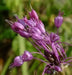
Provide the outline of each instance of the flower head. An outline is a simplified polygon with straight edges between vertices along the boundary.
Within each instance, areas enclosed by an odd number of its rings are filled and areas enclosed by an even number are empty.
[[[42,39],[43,37],[43,35],[45,32],[44,24],[40,21],[36,12],[35,13],[35,9],[34,11],[33,8],[31,12],[29,12],[30,18],[28,21],[27,17],[22,18],[24,19],[19,19],[15,14],[15,16],[17,20],[17,22],[12,22],[11,24],[11,21],[7,21],[11,26],[11,27],[14,31],[22,36],[22,37],[29,38],[38,39],[36,38]]]
[[[58,34],[54,33],[53,32],[49,34],[49,33],[46,32],[44,25],[40,19],[39,21],[39,18],[35,10],[31,9],[33,10],[30,12],[29,11],[30,18],[28,21],[27,17],[25,17],[22,19],[20,19],[16,16],[15,16],[17,20],[18,21],[14,22],[6,20],[11,26],[11,27],[13,30],[14,31],[19,34],[23,37],[27,39],[38,51],[39,52],[34,52],[30,53],[29,51],[26,51],[20,56],[15,57],[14,61],[11,65],[10,68],[18,66],[21,66],[24,62],[29,61],[33,59],[36,59],[41,61],[42,62],[46,63],[46,67],[45,67],[43,72],[42,75],[46,74],[44,73],[49,74],[53,74],[55,72],[61,72],[62,70],[61,65],[65,65],[70,64],[71,61],[72,63],[71,57],[70,60],[66,61],[66,60],[70,58],[67,58],[66,54],[60,41],[60,38]],[[59,15],[55,18],[55,26],[58,28],[62,25],[63,21],[62,13],[60,11]],[[41,59],[35,57],[31,54],[36,54],[34,53],[40,54],[48,61],[45,61]],[[44,50],[44,54],[43,52],[42,50]]]

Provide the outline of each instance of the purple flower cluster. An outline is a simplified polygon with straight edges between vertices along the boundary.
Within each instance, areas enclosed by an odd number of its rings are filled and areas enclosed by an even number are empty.
[[[9,68],[12,68],[16,66],[21,66],[24,62],[32,60],[33,58],[32,54],[28,51],[26,51],[22,54],[24,55],[18,56],[16,56],[13,63],[11,64]]]
[[[31,53],[27,51],[24,52],[23,55],[15,57],[14,61],[10,66],[10,68],[18,66],[21,66],[25,61],[29,61],[33,59],[36,59],[41,61],[45,63],[46,63],[46,67],[45,67],[43,72],[42,75],[46,74],[44,73],[48,74],[52,74],[51,75],[55,72],[61,72],[62,70],[61,64],[62,66],[62,64],[67,65],[65,64],[70,64],[71,60],[71,56],[70,58],[67,58],[66,54],[60,41],[60,38],[58,34],[51,32],[53,33],[49,33],[45,31],[45,29],[44,25],[40,19],[39,18],[36,12],[34,12],[36,11],[32,9],[31,13],[30,11],[29,14],[30,18],[28,21],[27,17],[25,17],[22,19],[20,19],[16,16],[15,16],[17,20],[18,21],[14,22],[6,20],[11,26],[12,30],[17,33],[21,35],[23,37],[27,39],[38,51],[39,52],[33,52]],[[62,25],[63,21],[62,13],[60,12],[58,16],[55,18],[55,22],[54,22],[56,27],[58,28]],[[36,54],[34,53],[40,54],[48,61],[45,61],[41,59],[35,57],[31,54]],[[69,61],[66,61],[67,60]]]

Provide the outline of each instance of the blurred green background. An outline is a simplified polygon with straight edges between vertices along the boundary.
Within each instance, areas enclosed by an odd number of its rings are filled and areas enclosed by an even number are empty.
[[[54,20],[55,16],[59,15],[58,14],[59,9],[60,10],[64,12],[63,18],[64,16],[64,21],[60,29],[59,28],[59,32],[61,39],[61,41],[70,43],[71,45],[72,43],[72,0],[0,0],[0,75],[41,75],[44,67],[45,65],[45,64],[41,62],[36,60],[32,60],[32,61],[26,63],[26,62],[20,67],[12,68],[14,69],[9,69],[9,66],[10,64],[13,60],[15,56],[21,55],[24,51],[25,50],[30,50],[28,51],[32,52],[37,50],[25,39],[21,37],[14,32],[12,30],[9,25],[5,21],[5,19],[9,19],[15,21],[14,14],[17,14],[19,18],[21,18],[26,15],[29,17],[28,13],[31,9],[30,4],[34,10],[35,9],[38,14],[40,18],[43,22],[47,31],[50,33],[51,32],[56,32],[56,29],[54,25]],[[64,45],[64,47],[68,57],[71,56],[72,56],[72,47],[70,46]],[[72,75],[72,67],[68,67],[64,69],[64,75]],[[34,55],[40,58],[44,58],[42,56],[36,55]]]

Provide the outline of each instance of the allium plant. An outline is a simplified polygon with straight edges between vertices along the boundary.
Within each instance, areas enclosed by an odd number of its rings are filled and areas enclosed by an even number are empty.
[[[54,75],[54,73],[58,72],[62,72],[62,65],[70,65],[71,60],[72,61],[71,59],[72,57],[67,57],[64,49],[63,48],[61,40],[60,42],[60,38],[58,34],[59,33],[55,33],[51,32],[51,33],[46,32],[44,25],[40,19],[39,18],[35,10],[33,8],[31,12],[29,12],[30,19],[28,21],[27,17],[25,17],[22,19],[20,19],[16,16],[15,16],[17,20],[16,22],[11,22],[13,21],[6,20],[10,25],[13,31],[19,34],[23,37],[27,39],[37,50],[37,52],[31,52],[31,53],[28,51],[26,51],[20,56],[15,57],[14,62],[10,65],[10,69],[11,68],[18,66],[21,66],[23,63],[31,60],[34,59],[40,60],[40,61],[45,63],[46,65],[42,74],[42,75],[47,74]],[[59,12],[59,15],[56,17],[55,18],[54,22],[56,27],[57,27],[58,30],[61,26],[63,22],[62,12]],[[34,54],[36,53],[41,55],[47,60],[45,61],[39,58],[33,56],[33,54]],[[66,42],[65,44],[67,44]]]

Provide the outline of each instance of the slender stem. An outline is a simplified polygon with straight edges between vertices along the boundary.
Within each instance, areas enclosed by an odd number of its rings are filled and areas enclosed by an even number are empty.
[[[17,75],[17,70],[18,69],[14,68],[12,70],[11,68],[10,75]]]
[[[41,53],[37,52],[32,52],[32,54],[39,54],[45,57],[45,55]]]
[[[58,73],[57,75],[65,75],[64,69],[63,71]]]
[[[66,44],[70,46],[72,46],[72,44],[71,44],[64,42],[58,42],[56,43],[61,43]]]
[[[49,47],[45,42],[42,41],[42,43],[40,42],[42,44],[43,43],[45,46],[42,46],[37,43],[36,41],[35,42],[36,44],[42,48],[47,50],[49,49],[49,50],[51,50]],[[48,48],[48,49],[47,49]]]
[[[47,47],[50,52],[51,50],[51,49],[44,41],[43,44]]]
[[[37,60],[38,60],[47,64],[49,63],[43,60],[35,57],[33,58]]]
[[[40,48],[44,49],[43,46],[41,46],[38,42],[34,41],[36,45],[37,44]]]
[[[19,47],[20,55],[24,53],[25,49],[25,39],[24,39],[20,36],[18,34],[19,43]],[[23,66],[22,64],[22,75],[28,75],[27,64],[27,62],[24,62]]]
[[[68,59],[72,59],[72,57],[68,57],[64,60]]]
[[[45,67],[42,73],[42,75],[46,74],[45,73]]]
[[[67,58],[67,56],[65,52],[61,43],[59,39],[59,42],[55,43],[56,44],[60,44],[61,48],[61,50],[64,56]]]
[[[25,49],[25,39],[24,39],[20,36],[18,35],[19,47],[20,55],[24,53]],[[18,10],[18,16],[21,18],[23,15],[23,6],[24,8],[23,2],[24,4],[23,0],[18,0],[20,1],[19,10],[18,8],[19,12]],[[22,64],[22,75],[28,75],[28,70],[27,69],[28,67],[27,62],[24,62],[23,66]]]
[[[42,54],[43,54],[38,47],[34,44],[31,40],[27,39],[38,51]],[[44,56],[45,55],[43,55],[43,56]]]
[[[45,51],[49,51],[47,52],[51,53],[45,45],[45,43],[44,45],[42,41],[39,42],[42,44],[42,45]]]
[[[6,73],[9,68],[8,68],[14,56],[10,56],[7,61],[5,65],[1,74],[2,75],[6,75]]]
[[[72,58],[71,60],[69,60],[65,63],[71,63],[72,62]]]
[[[64,62],[69,59],[69,60],[72,59],[72,57],[68,57],[62,60],[64,61],[61,62]]]
[[[59,33],[59,28],[57,28],[57,36]]]

